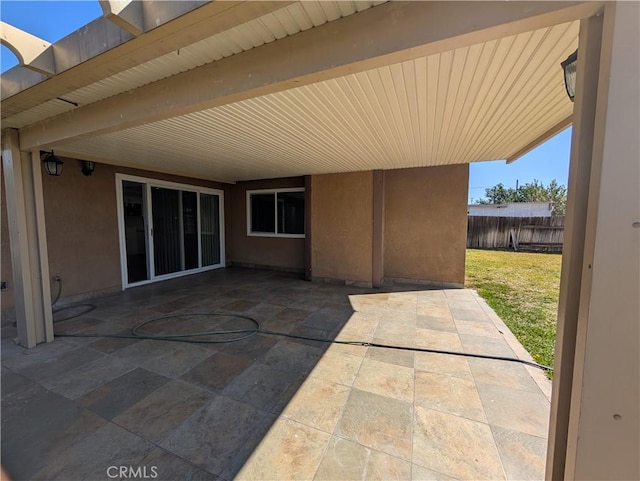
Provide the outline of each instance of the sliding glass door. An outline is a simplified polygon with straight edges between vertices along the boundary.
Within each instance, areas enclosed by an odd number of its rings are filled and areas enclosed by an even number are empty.
[[[117,175],[120,231],[124,287],[206,270],[223,266],[224,253],[223,230],[223,195],[221,191],[128,176]]]
[[[156,276],[177,272],[183,269],[182,248],[180,214],[180,191],[156,187],[151,187],[153,229],[152,233],[154,252],[154,272]]]
[[[148,280],[149,276],[148,255],[146,209],[147,211],[145,185],[142,183],[130,181],[122,181],[122,194],[123,198],[120,204],[122,206],[123,218],[123,223],[126,248],[126,262],[127,282],[130,284]]]

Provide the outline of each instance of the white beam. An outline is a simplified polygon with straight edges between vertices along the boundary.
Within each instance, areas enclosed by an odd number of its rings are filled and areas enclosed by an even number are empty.
[[[512,3],[494,2],[390,2],[280,40],[68,112],[21,129],[21,147],[27,149],[111,132],[283,90],[462,47],[574,20],[594,13],[602,5],[590,3],[516,2]]]
[[[509,164],[514,162],[546,141],[567,128],[572,124],[573,115],[571,115],[555,125],[543,134],[506,159],[506,163]]]
[[[206,4],[208,0],[195,0],[163,1],[159,2],[151,0],[98,0],[103,10],[103,16],[130,33],[136,36],[160,26],[174,19]]]
[[[46,80],[33,75],[22,75],[19,69],[11,69],[3,75],[1,86],[2,105],[1,114],[4,119],[57,97],[63,97],[70,92],[163,55],[242,24],[290,4],[284,1],[243,2],[237,1],[215,1],[195,8],[196,2],[188,1],[172,2],[156,1],[135,3],[144,3],[146,20],[145,33],[132,38],[130,33],[121,29],[108,19],[100,18],[67,37],[54,44],[54,50],[60,53],[57,63],[58,74]],[[194,9],[185,13],[185,8],[190,6]]]
[[[6,194],[6,201],[15,297],[15,307],[19,342],[26,347],[34,347],[37,343],[53,341],[53,327],[45,224],[44,219],[44,206],[42,193],[41,164],[38,150],[29,154],[20,152],[18,148],[18,131],[8,128],[2,135],[2,156]]]
[[[140,35],[144,30],[144,17],[142,5],[143,1],[119,0],[98,0],[103,10],[103,15],[117,25],[136,36]]]
[[[54,57],[50,43],[40,38],[35,36],[4,22],[0,22],[0,43],[8,48],[15,54],[22,66],[34,71],[49,76],[56,74]]]

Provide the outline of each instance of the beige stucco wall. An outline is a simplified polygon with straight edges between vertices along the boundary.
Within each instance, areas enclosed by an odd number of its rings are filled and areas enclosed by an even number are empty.
[[[407,169],[385,171],[384,264],[384,277],[412,279],[459,284],[464,284],[466,230],[467,220],[468,165],[461,165]]]
[[[271,189],[281,188],[304,187],[304,177],[294,177],[292,178],[276,179],[242,182],[228,186],[228,195],[226,201],[226,209],[227,241],[226,245],[227,261],[231,264],[283,269],[304,272],[304,259],[305,239],[301,238],[247,236],[246,190]]]
[[[6,206],[6,199],[4,181],[4,171],[0,165],[1,173],[0,177],[1,191],[0,228],[0,243],[1,247],[0,256],[0,276],[2,281],[6,281],[8,286],[7,290],[1,291],[0,298],[0,309],[6,309],[14,307],[14,298],[10,244],[8,229],[8,224]]]
[[[117,218],[115,173],[121,173],[213,188],[223,188],[222,184],[103,164],[98,164],[92,176],[84,176],[81,172],[81,162],[74,159],[65,159],[63,175],[57,177],[43,175],[43,186],[50,276],[60,275],[63,281],[62,298],[121,287],[120,259]],[[52,298],[56,293],[57,286],[52,282]]]
[[[66,297],[113,287],[120,286],[120,268],[114,170],[112,166],[97,165],[95,173],[89,177],[82,175],[80,162],[73,159],[62,159],[65,161],[63,173],[60,177],[42,175],[50,276],[60,275],[63,285],[62,297]],[[56,293],[56,287],[52,282],[52,299]]]
[[[51,276],[60,275],[64,283],[63,297],[120,288],[121,282],[117,218],[115,173],[122,173],[225,190],[226,259],[228,263],[288,269],[302,272],[305,267],[305,239],[277,238],[246,236],[246,190],[258,189],[304,187],[304,177],[254,181],[228,185],[102,164],[98,164],[94,174],[87,178],[80,173],[81,162],[74,159],[65,159],[64,174],[59,177],[43,176],[50,272]],[[455,166],[385,171],[384,261],[384,277],[455,283],[464,283],[464,268],[468,166]],[[316,175],[311,178],[312,277],[371,284],[373,256],[373,216],[374,176],[372,171],[351,173]],[[2,268],[3,280],[11,270],[5,216],[3,216]],[[3,292],[3,308],[13,305],[12,291]],[[55,296],[55,283],[51,288]]]
[[[313,176],[311,181],[312,189],[311,201],[312,217],[312,277],[371,283],[372,277],[372,243],[373,171],[351,173],[319,175]]]

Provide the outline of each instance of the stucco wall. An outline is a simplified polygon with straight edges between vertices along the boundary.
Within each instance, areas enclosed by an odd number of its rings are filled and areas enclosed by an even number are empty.
[[[312,177],[312,193],[311,198],[312,220],[312,278],[325,278],[361,282],[370,284],[372,279],[372,245],[373,171],[338,174],[316,175]]]
[[[261,180],[257,181],[243,182],[228,186],[228,197],[226,201],[227,251],[227,260],[232,264],[286,269],[303,272],[305,265],[304,259],[305,239],[301,238],[247,236],[247,229],[246,190],[304,187],[304,177],[294,177],[292,178]]]
[[[62,159],[65,161],[63,173],[60,177],[42,175],[49,264],[51,278],[58,275],[62,278],[63,286],[62,296],[66,297],[88,292],[120,286],[120,268],[114,171],[112,166],[97,165],[95,173],[88,178],[80,173],[80,162],[73,159]],[[52,287],[52,298],[56,289]]]
[[[115,172],[225,190],[226,259],[229,263],[280,268],[303,272],[305,267],[305,239],[277,238],[246,236],[246,190],[258,189],[304,187],[304,177],[254,181],[228,185],[102,164],[98,164],[94,174],[87,178],[80,173],[81,161],[66,158],[64,173],[59,177],[43,176],[50,272],[51,276],[60,275],[64,283],[63,297],[121,287],[118,235]],[[463,284],[464,270],[468,165],[453,166],[385,171],[384,259],[383,264],[385,277]],[[368,172],[316,175],[311,178],[312,277],[372,284],[374,173]],[[2,215],[2,279],[12,283],[6,216]],[[13,305],[12,290],[2,293],[3,308]],[[5,208],[3,187],[3,214]]]
[[[63,281],[63,298],[86,293],[121,287],[120,258],[118,234],[115,173],[121,173],[213,188],[223,188],[223,184],[97,163],[95,172],[88,177],[81,174],[81,162],[74,159],[65,159],[63,175],[57,177],[43,175],[43,184],[50,276],[60,275]],[[52,284],[52,295],[56,295],[56,286]]]
[[[385,171],[385,188],[384,277],[412,279],[459,284],[464,284],[466,230],[467,220],[468,165],[447,166],[406,169]]]
[[[8,286],[7,290],[1,291],[0,298],[0,309],[6,309],[14,307],[14,296],[11,257],[6,206],[6,201],[4,181],[4,172],[2,167],[0,167],[1,171],[0,179],[1,189],[0,232],[1,239],[0,242],[1,247],[0,256],[0,276],[2,281],[6,281]]]

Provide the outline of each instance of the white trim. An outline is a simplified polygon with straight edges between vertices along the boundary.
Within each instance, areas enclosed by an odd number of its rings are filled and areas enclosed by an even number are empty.
[[[122,184],[122,180],[119,176],[121,175],[116,173],[116,192],[117,214],[117,219],[119,239],[121,276],[121,287],[124,291],[128,283],[127,277],[128,273],[126,261],[126,240],[125,236],[124,213],[123,204],[124,204]]]
[[[251,204],[250,199],[252,194],[276,194],[283,192],[305,192],[305,187],[295,187],[293,188],[258,189],[246,190],[246,214],[247,236],[252,237],[303,238],[305,238],[305,234],[291,234],[277,233],[278,217],[277,203],[276,201],[274,207],[275,211],[275,227],[276,232],[253,232],[251,229]]]
[[[183,214],[184,206],[182,196],[183,191],[179,191],[178,202],[179,231],[179,236],[181,240],[180,245],[180,263],[181,271],[187,270],[185,264],[184,234],[184,212]],[[200,194],[196,193],[196,197]],[[197,266],[200,267],[200,265]]]
[[[220,230],[219,228],[220,236],[220,264],[219,266],[223,268],[226,267],[225,232],[225,218],[224,197],[224,193],[222,190],[219,199],[219,216]]]
[[[152,233],[152,223],[150,203],[150,188],[145,183],[144,188],[143,203],[142,208],[145,212],[144,219],[144,224],[145,244],[146,252],[150,254],[147,256],[146,263],[148,278],[152,275],[154,267],[153,257],[153,245],[151,233]]]
[[[122,290],[129,288],[175,278],[225,267],[226,263],[224,217],[224,191],[220,189],[213,189],[191,184],[185,184],[138,176],[116,173],[116,190],[117,214],[119,237]],[[195,268],[157,276],[155,274],[154,258],[153,223],[151,192],[152,187],[167,188],[182,191],[194,192],[197,196],[198,266]],[[144,185],[143,209],[145,214],[145,239],[147,250],[147,271],[148,279],[138,282],[128,283],[128,276],[126,254],[126,244],[124,214],[124,202],[122,186],[123,181],[137,182]],[[200,193],[217,196],[219,200],[220,263],[214,265],[202,267],[200,211]]]
[[[198,218],[198,220],[196,223],[197,236],[198,248],[198,266],[201,267],[202,265],[202,253],[201,248],[202,250],[201,233],[201,223]],[[201,209],[200,194],[198,193],[196,197],[196,202],[197,216],[200,216]]]
[[[152,216],[151,184],[144,182],[144,190],[143,207],[145,211],[146,224],[149,230],[145,230],[147,250],[147,280],[151,280],[155,279],[155,260],[154,231],[153,214]],[[141,182],[140,180],[136,180],[136,182]]]
[[[116,173],[116,178],[118,179],[132,181],[147,184],[158,187],[165,187],[179,190],[183,190],[197,192],[202,192],[216,195],[217,194],[223,195],[225,191],[218,189],[214,189],[196,185],[179,183],[157,179],[137,176],[126,174]]]

